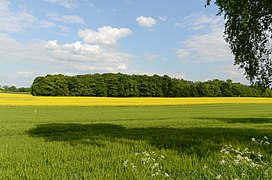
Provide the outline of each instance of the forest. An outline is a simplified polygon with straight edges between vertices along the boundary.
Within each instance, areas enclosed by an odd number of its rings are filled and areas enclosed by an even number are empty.
[[[230,80],[225,81],[216,79],[203,82],[194,82],[181,79],[172,78],[166,75],[162,76],[156,75],[151,76],[145,75],[130,75],[118,73],[117,74],[111,73],[107,73],[103,74],[93,74],[70,76],[60,74],[58,75],[47,75],[43,77],[37,77],[33,82],[31,89],[31,94],[35,96],[84,96],[107,97],[272,97],[272,90],[269,88],[265,88],[258,86],[250,86],[239,83],[235,83]]]
[[[14,86],[9,86],[5,85],[1,86],[0,84],[0,92],[9,93],[28,93],[32,90],[29,88],[22,87],[18,88]]]

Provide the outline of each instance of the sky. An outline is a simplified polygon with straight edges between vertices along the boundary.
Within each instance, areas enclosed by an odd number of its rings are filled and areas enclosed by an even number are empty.
[[[0,0],[0,85],[4,85],[20,87],[30,87],[34,79],[39,76],[44,76],[48,74],[61,74],[70,75],[104,73],[114,73],[158,75],[167,75],[171,77],[193,81],[205,81],[215,79],[231,79],[235,82],[248,83],[241,69],[234,65],[234,59],[228,45],[223,39],[224,23],[223,17],[216,16],[217,7],[213,5],[205,8],[205,0],[200,1],[192,0],[111,0]]]

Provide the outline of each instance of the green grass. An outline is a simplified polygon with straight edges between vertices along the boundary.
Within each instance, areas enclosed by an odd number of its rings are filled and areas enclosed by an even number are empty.
[[[0,107],[0,179],[140,179],[221,179],[270,179],[272,175],[271,145],[266,145],[252,142],[251,138],[262,139],[266,136],[269,141],[272,137],[272,105],[254,104],[222,104],[219,105],[156,106],[146,107]],[[229,160],[228,164],[220,163],[225,155],[220,152],[221,148],[226,145],[232,145],[233,149],[241,152],[246,148],[255,153],[242,154],[242,156],[248,155],[251,160],[261,165],[252,169],[247,163],[233,164]],[[234,161],[237,155],[234,150],[227,158]],[[259,151],[262,155],[261,159],[256,158]]]

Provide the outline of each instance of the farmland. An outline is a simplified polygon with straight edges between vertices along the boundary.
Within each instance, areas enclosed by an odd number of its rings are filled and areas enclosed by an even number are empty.
[[[149,106],[174,105],[207,104],[272,104],[272,98],[263,98],[242,97],[240,98],[234,97],[204,98],[206,97],[198,98],[138,98],[124,98],[102,97],[62,97],[32,96],[28,94],[10,94],[0,93],[0,106]]]
[[[22,95],[0,94],[0,179],[69,179],[220,179],[269,179],[272,175],[271,147],[272,129],[272,100],[264,98],[105,98],[33,97],[29,95]]]

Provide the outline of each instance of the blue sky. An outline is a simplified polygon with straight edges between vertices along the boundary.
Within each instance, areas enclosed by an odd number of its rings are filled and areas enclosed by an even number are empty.
[[[242,71],[237,66],[233,66],[233,57],[223,37],[224,21],[223,17],[215,17],[217,10],[215,6],[204,8],[205,0],[199,1],[185,0],[181,1],[177,0],[168,1],[164,0],[157,1],[152,0],[44,0],[0,0],[0,7],[0,85],[10,85],[29,87],[35,77],[50,74],[64,74],[69,75],[117,72],[129,74],[166,75],[193,81],[205,81],[211,79],[231,79],[236,82],[247,83]]]

